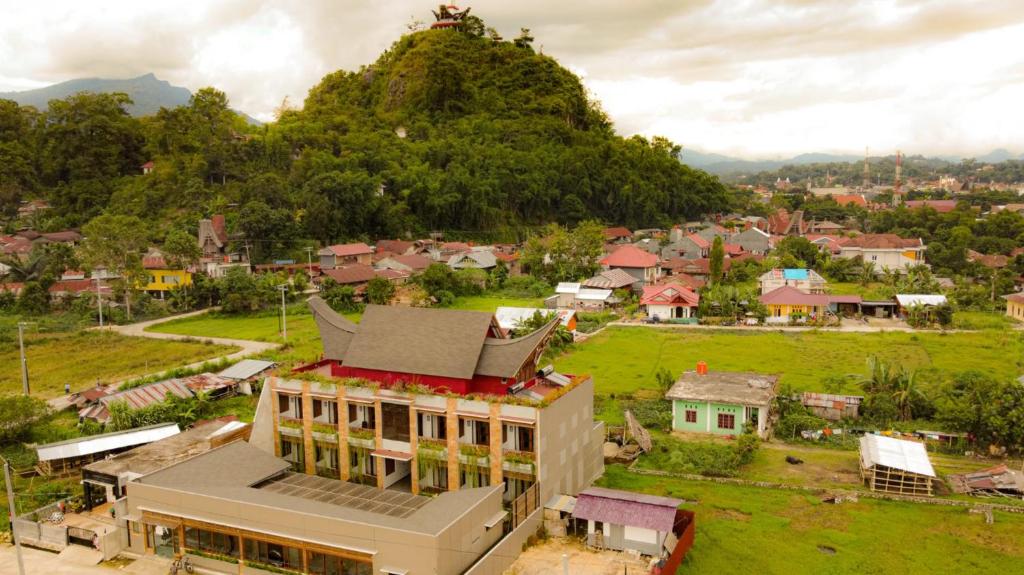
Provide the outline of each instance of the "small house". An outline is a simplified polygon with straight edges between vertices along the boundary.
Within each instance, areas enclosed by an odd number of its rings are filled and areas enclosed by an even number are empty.
[[[659,257],[632,245],[625,245],[615,250],[601,260],[601,264],[605,270],[621,269],[633,277],[635,281],[633,287],[638,290],[645,285],[655,284],[659,275]]]
[[[1024,321],[1024,292],[1021,292],[1003,296],[1006,301],[1006,315],[1018,321]]]
[[[648,318],[662,320],[695,318],[700,299],[699,294],[689,288],[678,283],[668,283],[661,285],[644,287],[643,295],[640,300],[640,304],[646,311]]]
[[[908,268],[924,263],[924,254],[926,247],[920,238],[911,238],[905,239],[895,234],[864,234],[856,237],[844,239],[841,243],[839,258],[850,258],[861,257],[863,262],[874,264],[877,270],[894,270],[904,274]]]
[[[581,283],[586,288],[617,290],[618,289],[631,288],[635,281],[633,276],[621,269],[612,269],[603,271]]]
[[[666,394],[665,398],[672,402],[672,429],[678,431],[724,435],[740,435],[747,425],[761,437],[768,437],[772,402],[776,394],[777,376],[745,372],[709,372],[705,363],[699,362],[696,370],[684,372]]]
[[[473,248],[473,249],[452,255],[448,260],[449,267],[456,270],[463,269],[480,269],[488,271],[497,266],[497,259],[494,253],[490,249],[484,248]]]
[[[370,265],[372,262],[373,249],[365,243],[351,243],[328,246],[322,249],[317,252],[320,259],[320,266],[322,270],[326,270],[341,266],[348,264],[355,264]]]
[[[929,496],[933,495],[933,483],[937,476],[931,464],[924,444],[885,436],[869,434],[862,437],[860,441],[860,465],[862,478],[871,490],[906,495]]]
[[[554,299],[554,305],[560,309],[572,309],[580,311],[601,311],[619,301],[610,289],[600,289],[586,288],[576,282],[561,282],[556,287],[556,296],[549,299]]]
[[[162,300],[167,292],[192,285],[192,273],[184,269],[176,269],[168,264],[163,253],[158,248],[151,248],[142,259],[142,265],[148,275],[146,282],[142,287],[145,291],[159,296]]]
[[[622,227],[610,227],[603,230],[603,235],[606,242],[615,243],[622,243],[632,241],[633,233],[628,228]]]
[[[746,252],[758,255],[766,255],[772,246],[770,235],[756,227],[751,227],[743,231],[732,235],[729,241],[739,246]]]
[[[897,294],[895,298],[898,305],[897,310],[898,315],[902,317],[906,317],[910,308],[920,307],[925,309],[948,304],[947,296],[940,294]]]
[[[36,472],[44,476],[65,476],[76,471],[82,466],[134,447],[163,439],[181,433],[177,423],[162,423],[145,427],[78,438],[36,446],[37,458]]]
[[[578,495],[572,514],[573,518],[587,523],[587,542],[590,547],[636,552],[645,555],[659,558],[671,551],[665,547],[675,538],[670,538],[678,523],[692,521],[692,513],[678,509],[683,500],[596,487],[589,487]]]
[[[544,316],[557,316],[562,327],[571,332],[575,331],[577,323],[575,310],[557,310],[534,308],[499,306],[494,313],[500,328],[507,333],[518,328],[524,322],[530,320],[537,312]]]
[[[791,321],[812,320],[824,317],[829,310],[830,302],[829,296],[825,294],[814,294],[806,293],[792,286],[783,286],[761,295],[758,299],[767,307],[768,315],[765,321],[769,323],[787,323]]]
[[[758,278],[761,294],[765,294],[785,286],[791,286],[804,293],[813,294],[821,294],[825,293],[826,280],[818,273],[810,269],[804,269],[788,268],[784,269],[774,268],[764,273]]]
[[[863,396],[857,396],[804,392],[802,396],[802,404],[816,416],[832,421],[836,421],[846,418],[857,418],[859,414],[859,406],[863,399]]]
[[[709,257],[711,242],[695,233],[684,236],[662,248],[661,253],[663,259],[667,259],[678,257],[685,259],[696,259]]]

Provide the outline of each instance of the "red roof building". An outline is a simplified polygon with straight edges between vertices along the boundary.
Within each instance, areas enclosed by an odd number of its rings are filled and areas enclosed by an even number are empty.
[[[853,205],[866,208],[868,204],[863,194],[841,194],[832,197],[834,201],[841,206]]]
[[[910,200],[903,203],[909,209],[914,209],[931,208],[940,213],[946,213],[954,211],[957,206],[957,200]]]
[[[646,309],[648,317],[662,319],[680,319],[693,317],[700,298],[698,294],[689,288],[678,283],[668,283],[668,284],[645,287],[639,304]]]
[[[326,270],[341,266],[348,264],[358,264],[371,265],[373,250],[368,244],[360,243],[341,244],[328,246],[318,251],[321,269]]]
[[[633,235],[629,229],[624,227],[611,227],[605,229],[603,232],[605,240],[611,242],[619,242],[631,240]]]
[[[659,259],[658,256],[631,245],[625,245],[616,250],[602,259],[600,263],[607,268],[626,268],[643,269],[657,267]]]
[[[355,285],[366,284],[372,279],[377,276],[377,272],[373,267],[363,264],[352,264],[345,266],[322,270],[322,277],[326,277],[331,279],[341,285]]]

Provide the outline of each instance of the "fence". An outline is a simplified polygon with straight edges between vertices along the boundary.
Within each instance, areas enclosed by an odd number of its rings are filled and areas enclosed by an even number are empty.
[[[55,513],[60,512],[59,501],[18,517],[14,522],[15,532],[21,544],[56,551],[60,551],[67,547],[68,543],[67,527],[62,524],[54,524],[48,521],[49,517]]]
[[[539,505],[539,483],[534,483],[523,493],[512,502],[510,511],[511,519],[511,530],[515,530],[520,525],[526,521],[534,511],[538,509]]]
[[[539,530],[543,517],[543,508],[538,508],[531,513],[466,571],[462,575],[502,575],[512,564],[521,553],[527,540]]]

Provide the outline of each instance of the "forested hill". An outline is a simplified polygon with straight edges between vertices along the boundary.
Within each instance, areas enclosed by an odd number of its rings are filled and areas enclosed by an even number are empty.
[[[95,78],[75,79],[36,89],[17,92],[0,92],[0,99],[14,100],[23,106],[32,106],[45,111],[50,100],[63,99],[80,92],[101,93],[125,93],[132,99],[132,103],[127,107],[130,114],[134,116],[143,116],[155,114],[161,107],[171,108],[188,104],[191,93],[187,88],[172,85],[150,73],[145,75],[127,79],[107,79]]]
[[[428,230],[508,232],[549,222],[571,223],[588,218],[637,227],[664,225],[727,207],[727,191],[715,178],[677,162],[678,147],[664,139],[619,138],[598,103],[589,99],[579,79],[551,58],[534,52],[529,37],[500,42],[475,31],[427,30],[404,36],[375,62],[357,71],[331,73],[312,89],[301,111],[282,109],[278,122],[258,127],[249,126],[231,111],[223,94],[211,89],[197,91],[188,104],[137,120],[126,113],[126,99],[104,94],[71,96],[41,114],[9,103],[0,106],[0,157],[0,185],[8,212],[15,196],[49,198],[54,207],[51,227],[80,225],[103,211],[133,215],[152,222],[155,237],[174,227],[190,230],[198,218],[220,210],[227,214],[229,230],[259,242],[259,257],[281,257],[299,238],[332,241],[423,233]],[[142,176],[138,166],[150,159],[157,165],[153,174]]]

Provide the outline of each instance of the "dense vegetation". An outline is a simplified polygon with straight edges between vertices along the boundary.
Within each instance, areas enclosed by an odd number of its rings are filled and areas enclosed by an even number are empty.
[[[936,180],[943,176],[954,177],[961,181],[971,181],[983,186],[990,182],[1007,183],[1024,182],[1024,160],[1012,160],[990,163],[967,159],[957,162],[917,155],[904,158],[902,164],[902,178]],[[761,185],[773,185],[778,179],[787,180],[798,187],[812,183],[816,186],[826,186],[830,177],[832,185],[859,186],[863,181],[863,161],[850,162],[827,162],[786,165],[776,170],[767,170],[751,175],[733,177],[743,183]],[[895,156],[869,158],[869,177],[872,183],[890,184],[895,179]]]
[[[621,138],[576,76],[532,49],[528,38],[507,42],[487,38],[475,26],[464,32],[432,30],[405,35],[372,64],[357,71],[332,73],[311,91],[301,112],[282,105],[277,123],[254,128],[230,110],[225,94],[209,88],[198,91],[188,104],[136,120],[127,113],[128,99],[124,94],[80,94],[52,102],[44,113],[6,101],[0,103],[0,199],[9,217],[22,198],[48,198],[54,209],[33,223],[46,230],[82,225],[100,214],[137,216],[148,223],[150,240],[160,242],[175,228],[192,232],[199,217],[226,211],[230,230],[246,238],[254,261],[301,255],[309,240],[328,242],[359,238],[394,237],[444,228],[453,235],[519,238],[524,230],[551,222],[572,223],[591,218],[638,227],[662,225],[726,208],[726,189],[715,178],[677,162],[678,147],[664,139]],[[155,171],[143,178],[139,166],[152,159]]]

